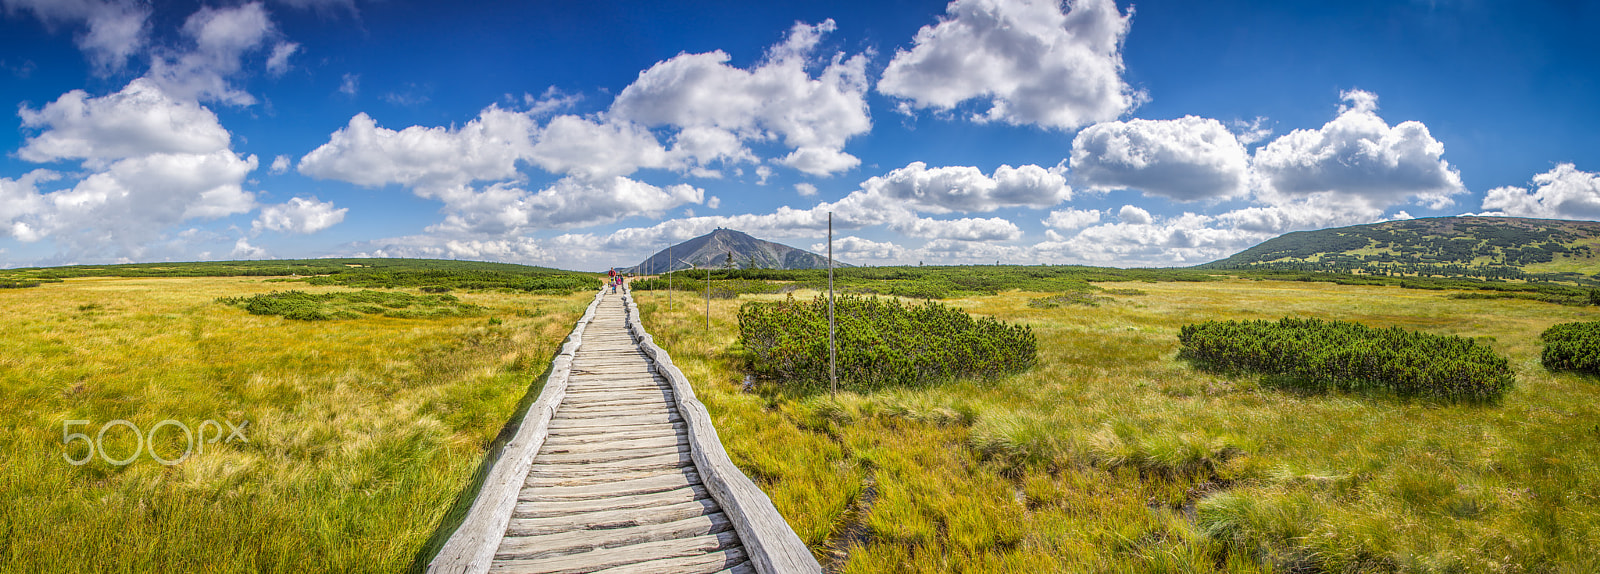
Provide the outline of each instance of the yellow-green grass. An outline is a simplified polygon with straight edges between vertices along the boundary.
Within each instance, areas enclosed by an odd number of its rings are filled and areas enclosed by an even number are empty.
[[[1547,373],[1539,364],[1538,334],[1554,323],[1596,319],[1595,310],[1519,300],[1451,300],[1443,292],[1311,283],[1232,280],[1206,283],[1139,283],[1144,295],[1127,295],[1097,307],[1033,308],[1026,302],[1047,294],[1019,292],[949,301],[972,312],[1030,324],[1039,338],[1040,366],[992,384],[962,383],[868,394],[794,396],[768,386],[742,392],[735,312],[739,304],[768,295],[713,302],[711,334],[704,334],[704,302],[676,293],[670,309],[663,294],[639,292],[645,323],[698,388],[734,461],[763,487],[789,522],[826,564],[840,572],[1600,572],[1600,410],[1600,381],[1580,375]],[[1211,319],[1275,319],[1285,316],[1318,317],[1481,338],[1513,362],[1519,382],[1498,405],[1473,405],[1403,400],[1377,395],[1286,393],[1255,378],[1205,374],[1176,359],[1179,326]]]
[[[550,358],[591,297],[587,292],[565,297],[491,293],[457,293],[464,302],[485,306],[488,314],[469,318],[404,319],[376,317],[312,323],[258,315],[215,302],[218,297],[247,296],[283,288],[256,278],[75,279],[34,288],[0,292],[0,572],[396,572],[424,561],[444,515],[459,508],[487,450],[528,392],[536,393]],[[215,420],[227,438],[231,421],[249,442],[219,440],[176,466],[158,464],[149,452],[170,460],[181,458],[187,442],[178,426],[164,426],[134,463],[116,467],[97,455],[81,467],[66,462],[90,454],[82,440],[63,446],[64,421],[89,421],[69,430],[95,437],[110,420],[127,420],[147,434],[163,420],[179,421],[197,433],[205,420]],[[106,455],[126,459],[138,445],[127,426],[111,426],[103,438]],[[312,293],[342,288],[301,286]],[[208,426],[207,441],[219,434]]]

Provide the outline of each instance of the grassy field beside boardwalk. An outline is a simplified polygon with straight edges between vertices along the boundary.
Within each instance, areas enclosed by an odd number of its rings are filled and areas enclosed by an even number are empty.
[[[300,321],[250,313],[216,299],[257,295],[286,288],[261,277],[205,277],[197,278],[79,278],[0,294],[0,572],[397,572],[410,568],[528,389],[536,383],[593,294],[535,295],[509,291],[455,292],[462,302],[484,308],[473,316],[418,318],[373,316],[331,321]],[[151,458],[179,459],[188,443],[181,429],[165,420],[180,422],[209,440],[219,435],[203,421],[215,420],[222,438],[180,464],[165,466]],[[118,467],[101,458],[125,459],[140,447],[128,425],[106,425],[122,419],[154,438],[130,464]],[[313,293],[349,291],[346,287],[289,285]],[[75,432],[99,441],[96,453],[83,440],[62,441]],[[232,423],[240,426],[243,440],[228,441]],[[81,467],[66,461],[92,455]]]
[[[734,461],[763,487],[791,524],[830,568],[843,572],[1600,572],[1600,403],[1600,382],[1590,376],[1547,372],[1540,364],[1539,334],[1555,323],[1596,319],[1596,310],[1527,300],[1451,300],[1450,292],[1321,283],[1233,280],[1208,282],[1112,284],[1122,290],[1096,305],[1029,306],[1029,301],[1053,295],[1014,291],[946,300],[975,314],[1028,324],[1038,337],[1039,367],[992,383],[965,382],[864,394],[797,394],[764,384],[743,392],[736,309],[745,301],[779,299],[785,295],[748,295],[712,302],[712,333],[705,334],[704,301],[678,292],[668,308],[665,293],[637,292],[646,325],[694,383]],[[1254,376],[1225,376],[1199,371],[1177,358],[1179,327],[1208,320],[1278,319],[1285,316],[1343,320],[1476,338],[1510,360],[1517,381],[1497,404],[1462,404],[1370,394],[1294,392]]]

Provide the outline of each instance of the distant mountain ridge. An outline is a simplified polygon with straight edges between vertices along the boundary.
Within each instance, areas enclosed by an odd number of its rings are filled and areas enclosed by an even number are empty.
[[[654,274],[693,267],[698,268],[722,268],[728,264],[728,256],[731,251],[733,268],[793,269],[818,269],[827,267],[827,257],[800,249],[756,238],[740,231],[718,228],[712,232],[683,242],[658,252],[634,267],[622,271],[634,273]],[[834,267],[853,267],[834,258]],[[668,261],[669,253],[673,261]]]
[[[1221,260],[1197,266],[1214,269],[1264,269],[1353,273],[1377,275],[1464,277],[1485,279],[1578,280],[1600,272],[1600,222],[1494,217],[1460,216],[1393,221],[1346,227],[1288,233]]]

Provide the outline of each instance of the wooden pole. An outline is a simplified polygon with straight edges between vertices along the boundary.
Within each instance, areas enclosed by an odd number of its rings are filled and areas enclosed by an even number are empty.
[[[708,263],[706,279],[706,306],[705,310],[706,326],[706,332],[709,333],[710,325],[710,310],[711,292],[710,288],[711,272],[711,268]]]
[[[672,256],[672,251],[673,245],[669,244],[669,259],[667,272],[669,279],[669,287],[667,299],[667,306],[670,310],[672,306],[672,281],[673,281],[671,273],[674,260]]]
[[[828,217],[828,278],[829,300],[828,314],[829,326],[830,376],[831,392],[836,394],[837,390],[836,359],[836,344],[834,308],[834,289],[833,252],[832,239],[833,235],[832,212],[830,211]]]

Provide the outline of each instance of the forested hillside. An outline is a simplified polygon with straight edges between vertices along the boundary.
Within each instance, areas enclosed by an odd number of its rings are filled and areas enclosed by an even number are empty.
[[[1527,219],[1504,217],[1446,217],[1385,222],[1347,227],[1289,233],[1267,241],[1228,258],[1200,266],[1213,269],[1259,269],[1345,273],[1387,276],[1455,277],[1502,280],[1556,281],[1595,285],[1593,274],[1600,271],[1600,258],[1594,244],[1600,243],[1600,222]]]

